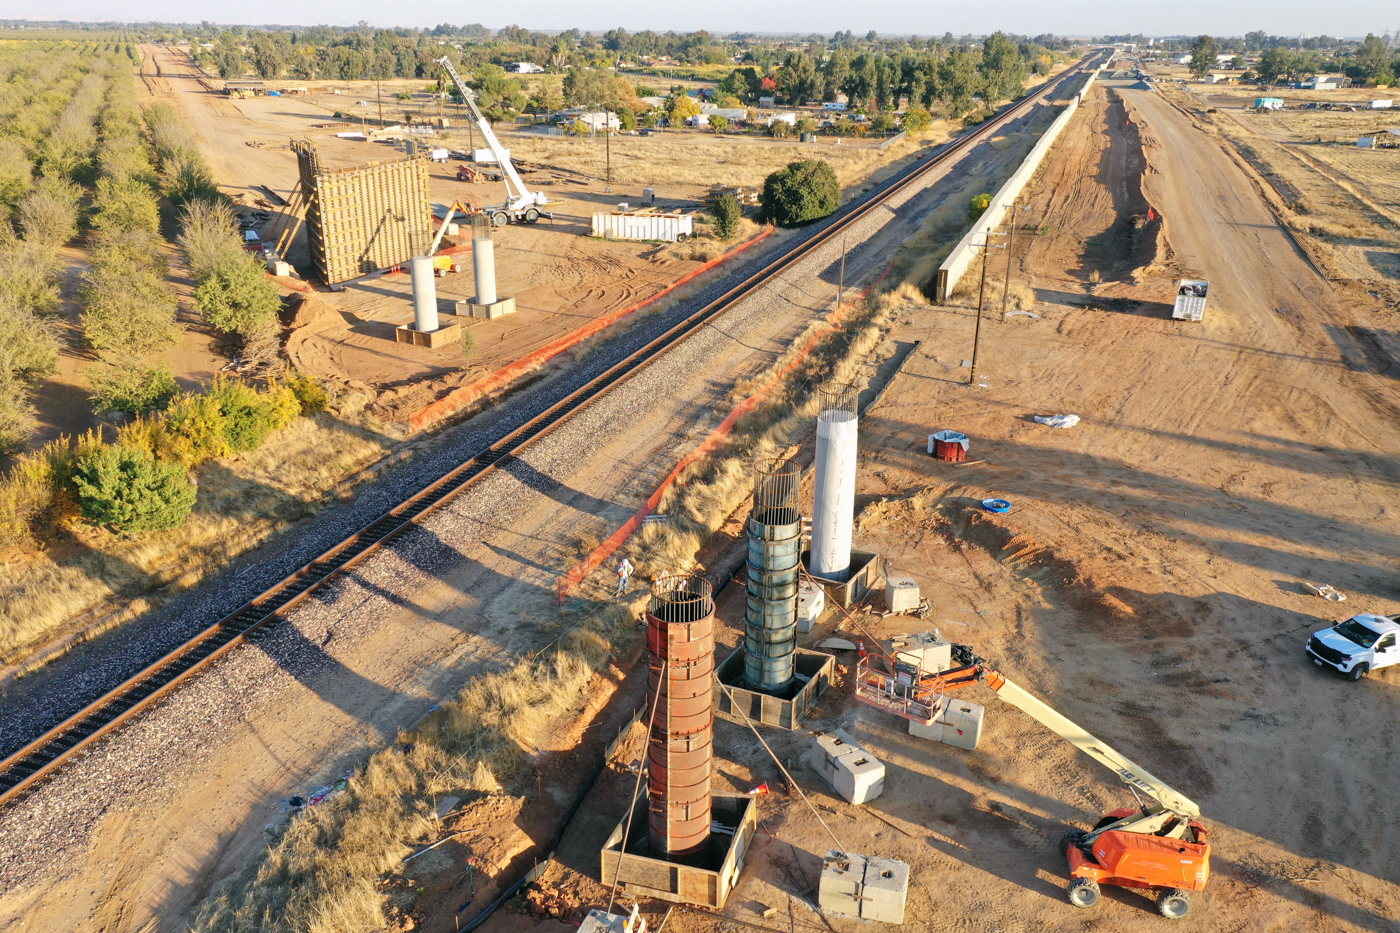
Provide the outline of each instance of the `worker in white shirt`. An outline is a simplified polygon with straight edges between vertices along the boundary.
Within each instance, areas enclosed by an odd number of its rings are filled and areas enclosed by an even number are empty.
[[[615,596],[619,597],[629,590],[630,584],[630,577],[635,569],[628,559],[624,557],[619,563],[617,567],[618,585]]]

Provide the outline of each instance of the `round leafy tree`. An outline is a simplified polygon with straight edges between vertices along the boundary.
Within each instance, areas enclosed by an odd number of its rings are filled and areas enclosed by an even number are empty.
[[[786,168],[770,174],[765,181],[762,199],[764,215],[771,222],[784,227],[796,226],[828,216],[836,210],[840,202],[840,187],[833,168],[823,160],[806,160],[790,163]]]
[[[150,451],[144,448],[114,446],[102,448],[81,461],[76,468],[73,478],[83,516],[95,524],[114,526],[122,535],[174,528],[186,519],[196,499],[197,489],[188,480],[185,469],[181,465],[158,461]]]

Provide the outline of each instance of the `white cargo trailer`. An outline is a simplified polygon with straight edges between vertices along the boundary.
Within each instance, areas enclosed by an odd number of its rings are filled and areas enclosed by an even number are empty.
[[[693,235],[693,216],[688,214],[651,212],[619,212],[600,212],[592,214],[592,235],[612,239],[653,240],[672,242],[685,241]]]
[[[1173,319],[1200,322],[1203,318],[1209,286],[1208,280],[1178,279],[1172,315]]]

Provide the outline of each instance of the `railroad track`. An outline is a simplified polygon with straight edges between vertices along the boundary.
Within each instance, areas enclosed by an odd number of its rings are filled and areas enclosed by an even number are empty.
[[[651,341],[385,513],[16,752],[0,762],[0,806],[15,802],[126,722],[242,642],[262,638],[284,614],[317,589],[389,543],[491,471],[506,465],[531,443],[592,402],[744,298],[932,170],[1016,118],[1063,83],[1084,74],[1085,63],[965,135],[947,143],[930,158],[888,182],[827,225]]]

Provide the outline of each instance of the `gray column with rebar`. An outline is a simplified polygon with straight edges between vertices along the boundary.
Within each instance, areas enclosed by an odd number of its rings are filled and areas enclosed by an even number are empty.
[[[797,595],[800,566],[802,517],[799,509],[800,467],[796,462],[769,459],[755,465],[753,506],[749,522],[747,606],[745,621],[745,679],[753,689],[775,694],[787,688],[794,680],[797,625]]]

